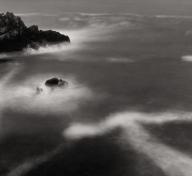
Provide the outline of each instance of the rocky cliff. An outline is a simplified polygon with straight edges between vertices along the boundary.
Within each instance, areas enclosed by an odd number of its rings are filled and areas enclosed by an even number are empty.
[[[0,14],[0,52],[20,51],[27,47],[35,48],[36,49],[40,46],[50,44],[54,44],[62,42],[70,42],[70,38],[67,36],[51,30],[45,31],[39,30],[38,26],[34,25],[29,27],[27,27],[21,19],[20,17],[14,15],[13,13],[7,12],[7,13],[3,14],[5,13]]]

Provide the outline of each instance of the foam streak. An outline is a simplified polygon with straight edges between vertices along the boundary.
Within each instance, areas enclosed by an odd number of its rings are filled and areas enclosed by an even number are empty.
[[[126,146],[127,144],[131,144],[133,148],[140,152],[141,152],[148,156],[158,166],[167,174],[170,176],[187,176],[192,175],[192,158],[176,150],[161,143],[150,134],[145,129],[142,124],[144,123],[146,124],[150,123],[157,124],[161,124],[169,122],[178,121],[192,121],[192,115],[190,114],[186,115],[182,114],[178,115],[179,114],[168,114],[152,115],[137,113],[122,113],[116,114],[111,116],[104,121],[98,124],[74,124],[65,131],[64,134],[67,138],[74,139],[79,139],[85,137],[89,137],[97,135],[101,135],[115,128],[120,127],[123,129],[123,133],[121,137],[123,146]]]

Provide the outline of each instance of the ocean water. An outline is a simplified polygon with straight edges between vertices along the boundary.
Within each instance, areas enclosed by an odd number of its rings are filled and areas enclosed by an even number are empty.
[[[17,176],[47,176],[51,175],[88,176],[177,176],[187,176],[192,175],[192,152],[191,148],[192,106],[192,17],[188,16],[168,16],[162,15],[144,16],[136,14],[122,13],[61,13],[57,14],[35,13],[19,14],[27,25],[38,24],[41,29],[52,29],[68,35],[71,39],[71,43],[42,47],[37,50],[28,48],[19,53],[4,53],[0,55],[0,171],[0,175]],[[43,84],[46,80],[56,76],[68,81],[69,85],[63,89],[49,89]],[[36,87],[41,87],[43,91],[37,95]]]

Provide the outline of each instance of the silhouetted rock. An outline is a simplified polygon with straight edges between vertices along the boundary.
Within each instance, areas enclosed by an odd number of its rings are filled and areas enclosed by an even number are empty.
[[[29,27],[27,27],[21,19],[20,17],[14,15],[13,13],[8,12],[4,14],[2,12],[0,15],[0,52],[20,51],[27,47],[30,47],[36,49],[41,45],[54,44],[62,42],[70,42],[70,38],[68,36],[61,34],[58,32],[50,30],[45,31],[39,30],[38,26],[37,25],[33,25]]]
[[[48,80],[45,82],[45,84],[46,86],[51,87],[62,87],[67,85],[68,83],[65,81],[61,79],[57,78],[52,78]]]

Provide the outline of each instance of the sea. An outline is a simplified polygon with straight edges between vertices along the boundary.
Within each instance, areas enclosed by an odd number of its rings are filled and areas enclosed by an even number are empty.
[[[57,13],[56,14],[35,12],[33,13],[18,13],[27,26],[37,24],[41,30],[55,30],[70,37],[71,43],[43,46],[38,49],[26,48],[21,52],[0,54],[0,175],[5,176],[188,176],[192,175],[192,49],[192,16],[150,15],[143,15],[131,13],[83,13],[79,12]],[[61,78],[69,83],[66,87],[58,87],[51,89],[45,85],[45,81],[54,77]],[[39,87],[42,91],[37,91]]]

